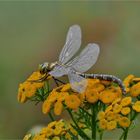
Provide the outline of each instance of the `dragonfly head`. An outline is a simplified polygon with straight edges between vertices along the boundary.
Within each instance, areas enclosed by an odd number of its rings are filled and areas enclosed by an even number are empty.
[[[38,70],[39,70],[41,74],[45,74],[49,72],[50,71],[49,64],[48,62],[44,62],[46,63],[39,64],[39,66]]]

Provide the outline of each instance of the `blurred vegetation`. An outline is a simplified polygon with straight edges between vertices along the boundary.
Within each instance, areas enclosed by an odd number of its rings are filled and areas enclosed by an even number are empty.
[[[22,138],[23,136],[32,126],[40,124],[45,124],[49,121],[47,117],[42,114],[40,106],[34,107],[34,104],[26,104],[22,105],[17,102],[17,91],[19,83],[24,81],[32,71],[36,70],[38,64],[47,61],[51,62],[57,60],[59,54],[64,44],[67,31],[72,24],[78,24],[81,26],[83,35],[82,42],[83,40],[82,47],[83,49],[88,42],[95,42],[101,45],[101,52],[99,58],[93,69],[88,72],[113,74],[123,79],[128,74],[132,73],[138,76],[140,75],[139,69],[140,69],[139,61],[140,57],[139,53],[140,51],[140,25],[140,2],[102,2],[82,1],[77,2],[71,1],[41,1],[43,2],[35,1],[18,1],[20,2],[12,1],[1,1],[0,4],[0,90],[1,88],[0,97],[0,139],[13,138]],[[137,128],[129,134],[131,139],[139,139],[139,132],[140,124],[137,120]],[[115,133],[105,136],[109,139],[118,135]]]

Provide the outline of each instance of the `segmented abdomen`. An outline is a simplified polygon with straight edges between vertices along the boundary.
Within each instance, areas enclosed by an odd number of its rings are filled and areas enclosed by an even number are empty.
[[[126,92],[125,87],[123,84],[122,80],[113,75],[101,74],[79,74],[82,76],[86,78],[90,78],[103,80],[112,81],[116,83],[120,86],[121,89],[123,94],[127,93]]]

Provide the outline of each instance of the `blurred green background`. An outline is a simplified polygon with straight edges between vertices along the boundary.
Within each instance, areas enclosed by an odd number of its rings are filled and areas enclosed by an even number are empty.
[[[67,31],[69,27],[74,24],[78,24],[81,26],[83,35],[82,42],[82,48],[84,48],[88,42],[94,42],[100,44],[101,52],[98,60],[94,67],[88,72],[97,73],[113,74],[123,79],[128,74],[134,74],[140,77],[140,66],[139,62],[140,58],[140,2],[108,2],[76,1],[78,2],[70,1],[69,2],[63,1],[47,1],[41,2],[37,1],[23,2],[9,1],[1,2],[0,3],[0,139],[11,139],[22,138],[31,127],[40,124],[45,124],[48,122],[48,118],[42,114],[40,105],[35,107],[33,103],[19,104],[17,101],[17,92],[19,83],[24,81],[38,66],[38,64],[47,61],[51,62],[57,60],[60,52],[64,44]],[[134,140],[140,138],[139,130],[140,126],[139,120],[137,120],[135,129],[130,132],[129,138]],[[109,139],[113,139],[118,137],[114,130],[110,135],[105,135]]]

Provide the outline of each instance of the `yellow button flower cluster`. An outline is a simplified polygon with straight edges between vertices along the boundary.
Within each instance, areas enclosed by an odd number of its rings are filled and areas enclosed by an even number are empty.
[[[32,80],[36,80],[41,78],[43,76],[39,73],[41,72],[33,72],[31,76],[24,82],[19,85],[18,93],[18,97],[17,97],[19,102],[22,103],[26,102],[28,98],[30,98],[35,94],[36,90],[44,86],[44,82],[31,82]]]
[[[76,137],[78,134],[76,130],[69,124],[68,125],[65,121],[64,123],[64,120],[60,120],[58,121],[54,121],[48,124],[47,127],[43,127],[39,133],[35,135],[27,134],[24,138],[23,140],[30,140],[32,136],[32,139],[33,140],[51,140],[49,139],[54,140],[61,140],[61,137],[66,138],[64,139],[72,140],[72,136],[70,135],[74,135]]]

